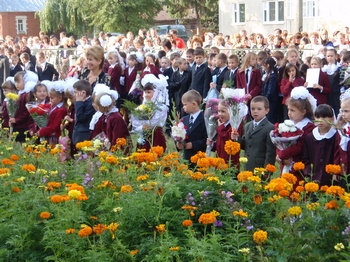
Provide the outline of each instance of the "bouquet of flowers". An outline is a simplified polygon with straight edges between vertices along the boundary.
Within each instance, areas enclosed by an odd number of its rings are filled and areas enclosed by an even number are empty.
[[[133,115],[138,119],[141,120],[150,120],[154,115],[156,110],[160,110],[155,103],[150,101],[151,102],[146,102],[138,106],[132,110],[131,110]]]
[[[297,140],[303,133],[303,131],[297,128],[291,120],[286,120],[282,123],[278,124],[275,125],[275,129],[270,132],[270,137],[272,142],[279,150],[283,150],[295,144]],[[291,164],[287,166],[285,165],[282,171],[282,173],[286,173],[290,171],[293,165],[293,163],[291,163]]]
[[[49,115],[49,113],[51,109],[51,105],[49,104],[37,104],[34,102],[30,102],[26,104],[26,106],[30,114],[34,121],[38,126],[39,128],[46,127],[48,123]]]
[[[141,96],[143,91],[142,89],[141,80],[140,82],[141,74],[143,72],[139,71],[137,72],[137,76],[133,84],[132,85],[128,94],[129,99],[135,103],[139,105],[141,102]]]
[[[216,129],[218,126],[218,120],[217,122],[218,116],[218,105],[220,100],[215,98],[211,98],[206,105],[206,108],[204,112],[204,117],[208,138],[211,140],[213,140],[217,132],[216,133]],[[207,145],[206,154],[208,156],[209,156],[212,149],[212,145]]]
[[[239,127],[242,121],[246,116],[248,113],[248,108],[246,104],[244,103],[245,99],[245,90],[243,89],[238,89],[224,88],[225,89],[222,89],[223,98],[227,100],[229,109],[230,120],[230,124],[233,130],[237,130]]]
[[[13,118],[14,117],[16,112],[18,108],[18,104],[19,96],[18,94],[12,93],[11,92],[7,94],[6,95],[7,102],[6,105],[8,112],[9,118]],[[13,128],[11,124],[10,129],[10,133],[14,132],[13,131]]]
[[[347,64],[342,64],[339,70],[340,81],[340,85],[349,86],[350,86],[350,66]]]
[[[176,141],[174,142],[184,143],[184,142],[186,138],[186,128],[183,122],[181,121],[180,120],[178,114],[177,116],[173,122],[173,126],[171,128],[171,137]]]
[[[59,155],[60,162],[64,162],[65,160],[69,159],[70,155],[70,144],[71,142],[69,137],[66,131],[66,129],[63,129],[62,132],[61,136],[59,137],[58,144],[60,148]]]
[[[95,150],[107,151],[109,150],[111,146],[111,142],[109,140],[107,136],[104,132],[102,132],[100,133],[92,139],[93,148],[97,149]]]

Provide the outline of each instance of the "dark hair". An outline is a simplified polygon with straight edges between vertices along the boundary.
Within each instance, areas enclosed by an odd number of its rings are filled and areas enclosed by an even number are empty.
[[[154,90],[154,85],[151,83],[150,82],[146,83],[143,87],[143,89],[144,91],[149,90]]]
[[[233,54],[229,56],[228,59],[232,59],[236,61],[238,64],[239,62],[239,57],[237,55]]]
[[[301,111],[305,110],[306,111],[304,117],[306,117],[310,119],[310,120],[314,120],[314,115],[312,107],[308,99],[300,99],[302,98],[297,99],[290,97],[287,101],[287,105],[291,105],[295,107],[299,110]]]
[[[162,57],[166,56],[166,52],[163,50],[159,50],[158,53],[158,59],[159,61]]]
[[[269,57],[268,53],[265,51],[259,51],[257,55],[257,57],[259,60],[263,60],[268,57]]]
[[[256,96],[251,100],[251,104],[252,103],[262,102],[264,105],[265,109],[269,109],[269,101],[266,97],[262,96]]]
[[[227,62],[227,55],[223,53],[220,53],[216,55],[216,59],[221,60],[226,64]]]
[[[86,92],[86,96],[90,96],[91,94],[92,89],[90,83],[86,80],[80,80],[78,81],[73,84],[73,88],[78,90],[79,91],[84,91]]]
[[[197,47],[194,51],[194,56],[204,56],[205,54],[205,52],[203,48],[199,47]]]
[[[350,62],[350,51],[346,51],[343,55],[342,59],[344,63],[346,61]]]
[[[22,78],[23,80],[23,78],[26,73],[25,71],[19,71],[21,72],[17,72],[14,77],[14,81],[17,82]]]
[[[296,73],[295,78],[299,78],[301,75],[299,70],[297,66],[298,65],[292,65],[294,64],[287,63],[284,70],[283,74],[283,78],[289,78],[288,71],[289,73],[290,69],[294,67],[296,69]]]
[[[48,93],[48,88],[46,87],[47,86],[41,83],[39,83],[35,85],[33,89],[34,90],[28,93],[27,101],[30,102],[36,101],[36,99],[35,95],[39,87],[40,87],[44,86],[46,89]]]
[[[2,87],[3,91],[5,89],[13,90],[11,91],[17,91],[15,85],[9,80],[8,80],[4,82],[1,87]]]
[[[170,50],[172,49],[172,45],[170,41],[167,39],[165,39],[162,43],[162,47],[165,47]]]
[[[322,104],[318,106],[315,111],[315,117],[318,118],[326,118],[326,117],[330,118],[334,117],[334,112],[331,106],[327,104]]]
[[[176,52],[173,52],[172,54],[171,52],[170,59],[172,61],[177,58],[180,58],[181,57],[180,53]]]
[[[191,48],[186,51],[186,55],[193,55],[194,53],[194,49]]]

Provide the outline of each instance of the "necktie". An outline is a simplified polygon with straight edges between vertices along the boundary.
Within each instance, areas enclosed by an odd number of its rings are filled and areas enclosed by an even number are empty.
[[[256,121],[255,123],[254,121],[253,131],[256,129],[257,125]]]
[[[189,121],[189,125],[192,125],[194,121],[194,119],[193,115],[191,115]]]
[[[246,70],[246,76],[245,74],[246,78],[246,82],[248,86],[249,78],[249,69]]]

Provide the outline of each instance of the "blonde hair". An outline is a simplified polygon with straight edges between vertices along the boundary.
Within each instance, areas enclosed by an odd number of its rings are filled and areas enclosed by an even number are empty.
[[[100,46],[96,45],[88,48],[86,52],[86,57],[90,56],[94,58],[96,60],[101,60],[100,65],[99,63],[99,68],[102,69],[104,62],[104,49]]]
[[[202,97],[198,91],[194,90],[190,90],[183,94],[183,95],[181,99],[183,100],[181,101],[191,102],[189,103],[193,102],[197,103],[198,107],[200,105],[202,101]]]
[[[241,72],[245,71],[245,70],[251,66],[250,63],[251,59],[256,58],[257,58],[257,55],[255,53],[251,52],[249,52],[249,53],[245,55],[244,60],[243,60],[241,68],[238,70]],[[254,66],[253,70],[257,69],[256,68],[256,66]]]

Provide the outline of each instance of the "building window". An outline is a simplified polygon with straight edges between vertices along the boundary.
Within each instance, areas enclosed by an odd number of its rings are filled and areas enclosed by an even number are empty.
[[[303,17],[314,17],[316,16],[316,12],[315,1],[313,0],[304,0],[303,3]]]
[[[233,6],[233,23],[245,23],[245,4],[234,3]]]
[[[263,12],[264,22],[284,22],[284,1],[267,1],[262,5],[264,5]]]
[[[27,17],[25,16],[16,16],[16,24],[17,34],[27,34]]]

